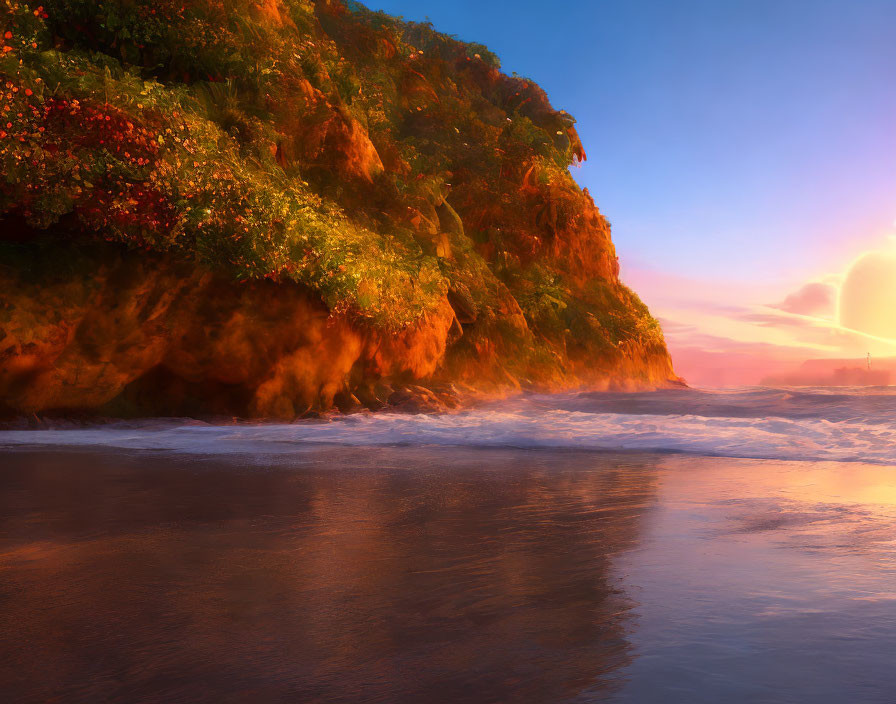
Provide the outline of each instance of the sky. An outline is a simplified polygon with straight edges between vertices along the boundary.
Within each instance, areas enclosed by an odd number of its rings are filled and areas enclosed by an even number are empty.
[[[487,45],[501,58],[503,71],[531,78],[545,88],[555,107],[573,114],[589,160],[572,173],[591,193],[612,227],[625,281],[637,291],[662,323],[677,371],[696,385],[752,384],[773,373],[783,373],[809,358],[850,358],[896,355],[896,342],[879,332],[888,325],[877,318],[896,315],[896,290],[882,282],[880,287],[853,284],[849,297],[840,294],[854,261],[862,260],[866,271],[892,265],[892,279],[896,281],[896,143],[896,40],[896,0],[584,0],[561,3],[538,0],[369,0],[369,6],[412,20],[431,20],[438,30]]]

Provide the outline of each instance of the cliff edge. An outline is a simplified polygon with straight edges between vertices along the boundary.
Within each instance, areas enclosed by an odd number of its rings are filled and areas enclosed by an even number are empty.
[[[542,89],[527,79],[505,76],[489,50],[342,0],[161,0],[46,0],[42,5],[0,0],[0,413],[205,414],[289,418],[318,410],[392,406],[420,409],[453,403],[461,388],[492,394],[514,389],[627,388],[667,385],[676,381],[660,328],[638,297],[621,283],[608,223],[567,169],[586,156],[570,115],[553,109]]]

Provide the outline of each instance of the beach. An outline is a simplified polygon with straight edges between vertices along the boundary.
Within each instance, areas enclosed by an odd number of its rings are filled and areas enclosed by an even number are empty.
[[[123,702],[719,702],[890,702],[896,690],[890,654],[896,646],[896,472],[886,464],[729,458],[648,452],[421,445],[351,446],[329,444],[223,452],[16,443],[5,444],[0,481],[0,686],[10,701]]]

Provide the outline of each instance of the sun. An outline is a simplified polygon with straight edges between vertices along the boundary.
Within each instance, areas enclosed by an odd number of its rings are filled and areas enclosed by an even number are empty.
[[[840,290],[839,305],[839,322],[841,326],[881,338],[896,340],[896,251],[873,251],[860,256],[852,265],[847,273]]]

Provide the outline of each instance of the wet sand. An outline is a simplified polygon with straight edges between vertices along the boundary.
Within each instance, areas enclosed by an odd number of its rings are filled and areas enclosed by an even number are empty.
[[[0,689],[6,701],[115,702],[828,702],[894,702],[896,693],[896,468],[846,463],[810,463],[581,452],[455,448],[320,448],[288,455],[189,456],[166,452],[21,449],[0,454]]]

